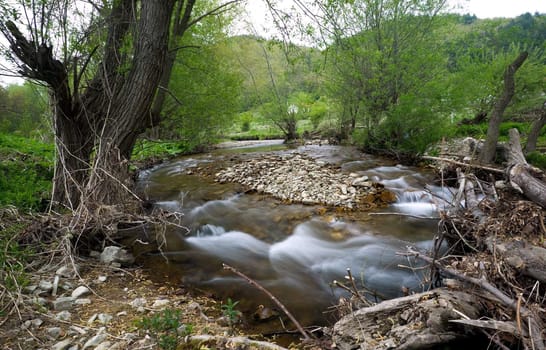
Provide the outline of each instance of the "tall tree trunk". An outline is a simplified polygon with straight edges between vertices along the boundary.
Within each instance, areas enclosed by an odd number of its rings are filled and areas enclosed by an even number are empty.
[[[515,84],[514,77],[516,72],[522,65],[528,56],[528,52],[522,52],[506,69],[504,73],[504,89],[502,94],[495,104],[490,117],[486,139],[479,159],[483,163],[490,163],[494,161],[499,133],[500,125],[504,111],[509,104],[515,92]]]
[[[528,154],[535,151],[537,142],[541,131],[544,125],[546,125],[546,102],[545,102],[540,110],[538,118],[532,123],[531,129],[527,138],[525,149],[525,153]]]
[[[30,41],[25,38],[13,22],[0,20],[0,30],[10,42],[10,48],[19,61],[20,72],[24,77],[46,83],[50,89],[54,108],[53,120],[56,142],[57,158],[53,197],[55,202],[72,209],[94,202],[98,205],[107,204],[117,204],[127,193],[125,185],[128,178],[127,163],[137,137],[149,124],[150,108],[158,86],[168,48],[168,39],[171,15],[176,0],[147,0],[139,2],[135,0],[120,0],[115,2],[107,19],[108,29],[102,60],[94,77],[88,84],[84,93],[79,94],[79,78],[82,74],[75,74],[73,87],[69,85],[67,63],[54,59],[52,47],[32,40],[47,40],[34,32]],[[132,39],[134,49],[131,54],[122,52],[127,39]],[[137,25],[129,32],[133,24]]]
[[[90,178],[86,186],[86,200],[103,204],[114,204],[122,202],[127,195],[126,187],[128,178],[128,161],[137,138],[149,125],[150,110],[161,76],[168,48],[169,23],[175,0],[147,0],[142,2],[139,21],[136,30],[134,55],[132,68],[121,86],[112,98],[110,109],[104,111],[104,125],[97,140],[96,149],[96,154]]]

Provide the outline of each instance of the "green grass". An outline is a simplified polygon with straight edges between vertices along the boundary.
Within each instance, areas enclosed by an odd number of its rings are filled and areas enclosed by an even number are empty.
[[[35,140],[17,136],[0,134],[0,207],[11,205],[24,210],[43,210],[50,193],[53,175],[53,169],[54,149],[53,145],[40,142]]]

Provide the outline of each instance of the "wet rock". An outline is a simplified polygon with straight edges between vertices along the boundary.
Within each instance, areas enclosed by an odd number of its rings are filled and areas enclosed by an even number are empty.
[[[25,286],[23,290],[24,293],[31,294],[35,292],[38,288],[38,286],[36,285],[27,285],[29,286]]]
[[[52,350],[65,350],[69,348],[71,344],[71,340],[70,339],[66,339],[60,342],[59,342],[52,346]]]
[[[74,298],[78,298],[83,296],[87,294],[89,294],[90,291],[88,287],[84,286],[78,286],[71,294],[71,296]]]
[[[72,334],[86,335],[87,333],[88,332],[84,329],[80,327],[73,325],[69,327],[69,332]]]
[[[133,255],[128,252],[124,249],[116,246],[106,246],[100,256],[100,262],[107,264],[118,263],[124,265],[129,265],[134,263],[135,259]]]
[[[58,311],[69,310],[73,307],[75,298],[71,297],[60,297],[52,301],[52,309]]]

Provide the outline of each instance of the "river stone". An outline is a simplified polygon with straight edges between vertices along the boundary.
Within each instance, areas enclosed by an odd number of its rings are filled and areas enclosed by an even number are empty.
[[[87,298],[80,298],[76,299],[74,303],[77,305],[84,305],[91,304],[91,299]]]
[[[100,262],[107,264],[118,263],[124,265],[129,265],[135,262],[135,257],[126,250],[116,246],[106,246],[100,256]]]
[[[157,299],[159,300],[155,300],[152,306],[154,308],[161,308],[166,306],[171,302],[167,299]]]
[[[72,308],[74,303],[75,298],[71,297],[60,297],[53,301],[52,302],[52,306],[54,310],[59,311],[68,310]]]
[[[145,306],[147,302],[145,298],[136,298],[129,304],[134,308],[138,308],[143,307]]]
[[[83,296],[89,293],[90,291],[88,287],[84,286],[78,286],[71,294],[71,296],[74,298],[78,298]]]

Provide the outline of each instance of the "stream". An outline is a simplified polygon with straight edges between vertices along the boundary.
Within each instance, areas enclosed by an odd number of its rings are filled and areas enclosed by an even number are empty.
[[[423,250],[431,250],[437,228],[437,208],[440,197],[449,200],[450,190],[432,185],[432,175],[423,169],[398,165],[392,161],[364,154],[351,147],[322,145],[292,148],[270,141],[259,147],[234,147],[196,156],[182,157],[143,171],[139,176],[138,189],[147,198],[154,201],[156,206],[171,212],[182,213],[180,227],[166,230],[163,254],[148,254],[144,259],[149,268],[185,286],[205,291],[224,301],[228,298],[241,302],[236,307],[252,320],[254,310],[275,310],[275,306],[267,297],[240,278],[222,268],[222,263],[227,263],[246,274],[272,292],[296,317],[303,325],[327,325],[334,321],[336,315],[332,308],[346,292],[333,286],[333,280],[345,281],[346,269],[350,268],[357,284],[375,292],[367,295],[372,300],[402,296],[403,287],[416,292],[422,291],[421,280],[428,271],[402,268],[398,265],[410,266],[412,262],[396,254],[411,245]],[[388,207],[368,212],[347,212],[327,209],[316,205],[287,204],[265,195],[254,193],[245,194],[241,186],[234,184],[220,184],[211,179],[198,175],[200,165],[214,165],[220,169],[236,159],[260,156],[267,152],[283,153],[298,152],[322,161],[340,166],[340,171],[368,176],[371,180],[379,182],[397,195],[398,201]],[[282,329],[278,316],[272,318],[268,327]],[[269,318],[263,312],[254,314],[256,319]]]

